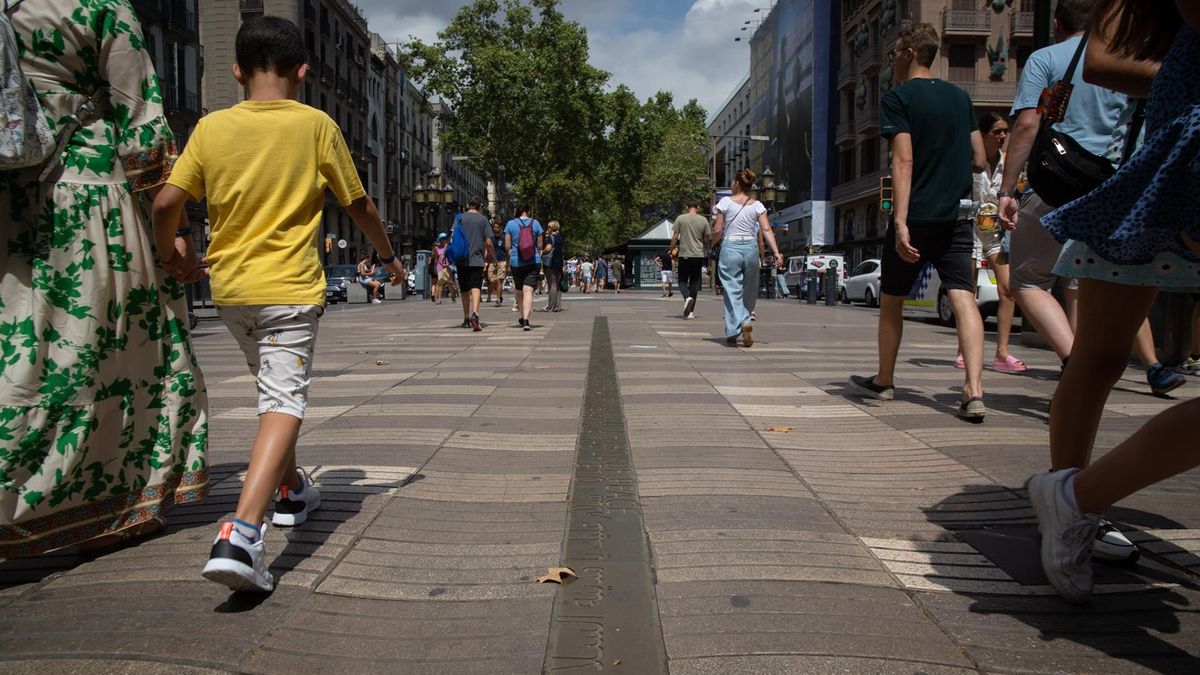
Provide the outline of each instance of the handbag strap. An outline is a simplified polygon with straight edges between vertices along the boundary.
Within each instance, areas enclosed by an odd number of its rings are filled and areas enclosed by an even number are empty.
[[[1123,165],[1132,156],[1136,148],[1137,140],[1141,133],[1145,120],[1146,99],[1139,99],[1137,103],[1126,131],[1121,160]]]
[[[1070,84],[1081,60],[1085,52],[1089,34],[1085,31],[1082,35],[1080,41],[1066,72],[1063,79],[1066,83]]]

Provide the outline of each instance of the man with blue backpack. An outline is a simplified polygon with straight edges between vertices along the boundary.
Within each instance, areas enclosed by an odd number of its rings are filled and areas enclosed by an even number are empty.
[[[450,243],[446,249],[446,257],[457,267],[459,288],[461,294],[464,317],[462,327],[471,329],[476,332],[481,331],[478,314],[480,305],[485,259],[492,254],[492,243],[488,235],[490,229],[488,220],[480,213],[482,198],[473,196],[468,202],[468,210],[456,218],[451,237]]]
[[[543,227],[537,220],[530,217],[530,206],[522,205],[517,212],[518,216],[508,222],[505,228],[505,250],[509,251],[509,264],[514,282],[516,299],[520,313],[518,323],[526,332],[531,330],[529,319],[533,304],[533,294],[538,282],[538,271],[541,265],[541,251],[543,247]]]

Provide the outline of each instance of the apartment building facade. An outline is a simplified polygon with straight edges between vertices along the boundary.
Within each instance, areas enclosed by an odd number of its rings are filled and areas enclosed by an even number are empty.
[[[198,16],[198,0],[134,0],[133,4],[141,24],[149,53],[162,86],[163,107],[169,124],[176,138],[178,148],[182,150],[204,110],[200,94],[204,68],[204,51],[200,44]],[[187,211],[194,226],[203,226],[205,217],[202,209],[192,207]]]
[[[891,67],[891,53],[900,26],[909,21],[934,24],[943,42],[932,68],[934,76],[953,82],[970,94],[979,115],[988,110],[1008,114],[1023,65],[1033,49],[1033,0],[986,2],[978,0],[840,0],[840,50],[836,75],[838,119],[835,133],[836,157],[832,196],[835,224],[835,247],[845,253],[848,266],[881,255],[888,216],[879,210],[880,179],[890,174],[889,143],[880,134],[880,100],[896,84]]]
[[[715,168],[715,184],[717,191],[727,190],[736,172],[749,165],[751,149],[749,115],[751,107],[750,88],[750,79],[748,74],[734,89],[708,126],[708,133],[712,146],[710,160]]]

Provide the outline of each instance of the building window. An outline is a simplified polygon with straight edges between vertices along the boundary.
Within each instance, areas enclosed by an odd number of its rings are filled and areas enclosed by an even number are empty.
[[[976,46],[972,44],[951,44],[948,51],[948,61],[950,80],[963,82],[974,81],[976,77]]]

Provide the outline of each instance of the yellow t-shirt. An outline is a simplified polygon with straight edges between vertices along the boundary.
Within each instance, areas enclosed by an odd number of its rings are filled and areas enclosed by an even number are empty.
[[[324,276],[317,245],[327,187],[344,207],[366,195],[339,127],[327,114],[292,100],[244,102],[201,118],[167,182],[182,189],[198,200],[207,197],[211,236],[208,252],[213,300],[218,305],[324,304]]]

